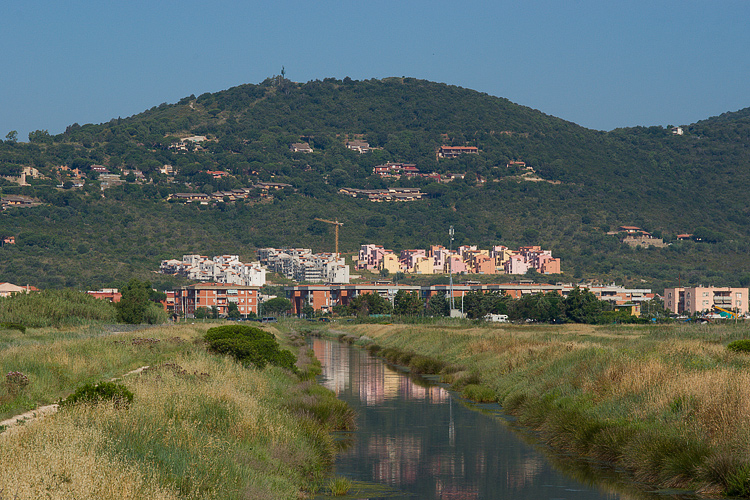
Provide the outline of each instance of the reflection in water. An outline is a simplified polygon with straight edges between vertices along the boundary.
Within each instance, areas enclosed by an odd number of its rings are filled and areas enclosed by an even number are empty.
[[[607,499],[646,498],[645,493],[626,497],[613,488],[609,491],[595,485],[581,483],[557,471],[539,451],[522,441],[498,419],[468,408],[453,399],[449,392],[440,386],[427,384],[422,380],[418,386],[407,374],[396,371],[363,350],[323,339],[314,339],[312,348],[323,365],[322,384],[331,389],[358,412],[358,426],[353,445],[337,457],[336,473],[354,480],[388,485],[404,492],[404,498],[453,500],[474,499]]]

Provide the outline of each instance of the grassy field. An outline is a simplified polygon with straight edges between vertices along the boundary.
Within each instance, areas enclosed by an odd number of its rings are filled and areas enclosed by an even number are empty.
[[[200,340],[211,323],[160,327],[105,336],[96,326],[62,331],[52,330],[0,331],[0,354],[2,419],[26,409],[56,401],[84,383],[108,380],[145,365],[150,368],[120,379],[136,397],[128,407],[111,403],[85,404],[63,407],[55,414],[6,429],[0,436],[0,499],[72,498],[91,499],[298,499],[327,483],[336,447],[329,431],[351,425],[352,418],[332,394],[307,380],[315,365],[303,347],[299,364],[301,376],[273,366],[260,370],[244,367],[230,358],[208,353]],[[6,373],[22,372],[28,383],[11,383]]]
[[[750,496],[750,355],[732,352],[725,347],[729,341],[750,337],[750,325],[591,326],[587,325],[535,326],[455,324],[447,321],[430,325],[335,325],[335,329],[375,340],[368,348],[391,360],[424,371],[442,373],[444,379],[467,396],[478,401],[496,401],[522,425],[537,432],[541,439],[560,451],[603,462],[626,471],[634,481],[658,487],[692,489],[708,495]]]

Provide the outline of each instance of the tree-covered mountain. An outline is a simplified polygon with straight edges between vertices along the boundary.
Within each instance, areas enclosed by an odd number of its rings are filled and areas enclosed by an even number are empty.
[[[676,281],[722,285],[750,283],[750,226],[748,219],[750,195],[750,108],[681,127],[685,135],[674,135],[668,127],[638,127],[604,132],[590,130],[500,98],[453,86],[407,78],[361,81],[328,79],[300,84],[276,76],[256,85],[246,85],[158,106],[137,115],[97,125],[72,125],[60,136],[36,130],[25,144],[15,141],[11,133],[0,146],[0,176],[18,175],[26,167],[34,167],[47,177],[23,187],[0,179],[3,194],[26,194],[44,202],[40,207],[7,209],[0,217],[0,235],[15,235],[17,243],[0,248],[0,280],[48,286],[102,286],[134,277],[152,277],[160,259],[178,257],[184,253],[236,253],[248,259],[261,246],[308,246],[318,251],[333,250],[332,229],[315,217],[342,220],[341,250],[354,252],[361,243],[379,243],[395,250],[448,243],[447,226],[456,227],[456,244],[544,245],[562,258],[566,281],[594,278],[658,287]],[[166,201],[172,193],[209,192],[252,186],[259,181],[283,182],[295,186],[261,199],[255,191],[247,200],[205,205],[184,205]],[[407,203],[375,203],[339,195],[339,187],[381,188],[390,186],[421,187],[430,199]],[[423,173],[466,173],[465,179],[441,184],[426,178],[390,180],[373,176],[373,166],[387,162],[413,162]],[[631,249],[606,233],[621,225],[637,225],[674,244],[666,248]],[[102,190],[92,165],[103,165],[115,173],[136,169],[144,173],[143,181],[128,175],[126,184]],[[476,146],[480,153],[438,160],[440,145]],[[72,189],[59,165],[78,168],[88,176],[85,187]],[[180,139],[195,134],[209,139],[180,151],[169,147]],[[375,149],[362,155],[344,147],[352,139],[364,139]],[[314,153],[292,153],[290,144],[305,141],[313,147]],[[678,233],[700,234],[702,241],[675,241]],[[510,161],[522,161],[537,174],[527,175]],[[168,164],[177,171],[172,179],[158,170]],[[230,174],[214,179],[215,170]]]

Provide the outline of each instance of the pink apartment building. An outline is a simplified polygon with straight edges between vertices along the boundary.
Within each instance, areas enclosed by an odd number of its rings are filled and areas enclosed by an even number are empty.
[[[714,287],[704,287],[700,286],[690,288],[682,287],[666,288],[664,292],[664,304],[665,308],[675,314],[682,314],[689,315],[713,310],[714,306],[731,311],[735,311],[745,315],[748,311],[748,288]]]
[[[382,245],[367,244],[360,247],[358,263],[356,267],[359,270],[376,270],[380,269],[383,257],[383,256],[390,251],[384,249]]]

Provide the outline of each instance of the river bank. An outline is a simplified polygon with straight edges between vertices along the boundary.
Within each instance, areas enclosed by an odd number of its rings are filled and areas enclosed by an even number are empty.
[[[262,370],[244,367],[230,358],[208,353],[201,340],[207,329],[217,324],[176,325],[105,336],[65,333],[28,330],[29,337],[15,339],[0,350],[0,413],[6,416],[65,397],[81,384],[106,380],[147,364],[149,368],[119,379],[134,395],[133,403],[124,408],[116,403],[74,405],[40,419],[33,419],[0,433],[0,498],[171,499],[181,498],[220,499],[297,499],[312,493],[327,481],[337,446],[330,432],[344,424],[334,394],[310,381],[319,369],[305,347],[299,351],[298,374],[271,365]]]
[[[726,350],[729,341],[750,336],[750,329],[744,325],[636,326],[599,327],[583,325],[543,326],[459,326],[446,322],[430,325],[335,325],[336,330],[351,335],[348,340],[360,343],[398,363],[420,370],[437,372],[463,394],[475,400],[499,402],[504,412],[516,417],[519,424],[534,431],[540,439],[557,450],[605,464],[625,472],[635,482],[659,488],[684,488],[708,496],[750,496],[750,362],[747,356]],[[356,341],[361,335],[373,340]]]

